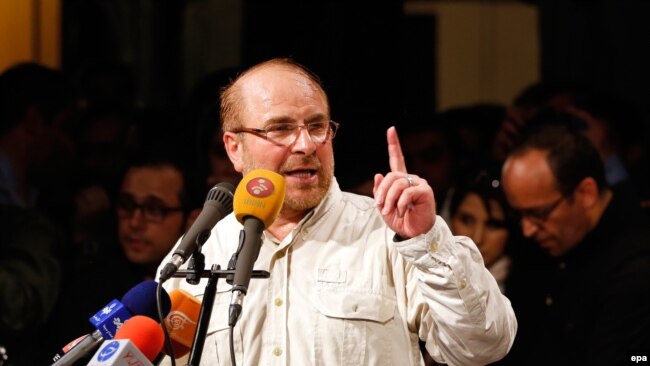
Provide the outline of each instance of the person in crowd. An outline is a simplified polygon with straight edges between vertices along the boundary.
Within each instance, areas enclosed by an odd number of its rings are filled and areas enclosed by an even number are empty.
[[[62,259],[68,248],[69,220],[73,212],[72,185],[75,175],[70,168],[74,166],[74,152],[68,132],[74,109],[74,98],[71,85],[60,71],[32,62],[15,64],[0,75],[0,285],[2,292],[0,299],[0,344],[7,352],[7,365],[35,365],[35,351],[42,340],[40,330],[48,320],[59,297],[63,265]]]
[[[647,167],[647,155],[642,142],[644,134],[641,114],[638,108],[621,98],[606,92],[573,85],[566,85],[538,83],[524,90],[515,100],[514,104],[508,111],[493,140],[491,155],[494,161],[502,164],[510,149],[526,136],[531,119],[535,122],[566,123],[586,136],[598,151],[604,162],[607,182],[612,187],[620,186],[623,191],[633,192],[638,195],[637,200],[641,200],[646,195],[644,183],[648,180]],[[562,113],[569,117],[562,121],[555,118],[536,117],[540,114],[548,114],[553,112]]]
[[[42,328],[48,320],[58,298],[62,272],[61,263],[56,253],[64,239],[62,231],[41,214],[34,209],[4,204],[0,204],[0,345],[6,349],[7,357],[5,366],[28,366],[39,364],[35,357],[42,340]]]
[[[451,201],[450,210],[451,219],[450,228],[455,235],[463,235],[472,239],[479,249],[486,267],[497,281],[502,292],[505,293],[507,279],[512,258],[509,253],[509,248],[519,235],[515,217],[503,193],[500,181],[483,169],[472,181],[458,187]]]
[[[0,203],[23,207],[37,208],[55,223],[67,231],[74,207],[73,201],[76,161],[73,144],[68,130],[75,110],[74,96],[71,85],[62,72],[34,63],[21,63],[9,68],[0,75]]]
[[[331,120],[328,98],[318,78],[306,68],[289,59],[272,59],[252,67],[240,75],[222,92],[221,117],[226,151],[236,170],[245,175],[255,169],[267,169],[282,175],[286,184],[286,194],[278,218],[263,231],[260,253],[253,268],[270,271],[270,278],[250,280],[241,315],[230,336],[228,314],[232,287],[225,280],[218,283],[211,320],[201,358],[202,363],[249,365],[273,364],[292,365],[329,364],[377,365],[381,364],[418,365],[422,363],[418,340],[425,341],[426,349],[436,361],[452,365],[482,365],[500,359],[508,352],[516,333],[517,322],[508,299],[500,293],[497,283],[484,266],[478,248],[469,238],[453,236],[444,220],[436,214],[433,190],[425,179],[407,172],[395,127],[387,130],[390,173],[375,175],[374,199],[341,191],[334,176],[333,140],[339,125]],[[224,268],[237,248],[241,225],[232,214],[217,223],[203,249],[206,261]],[[202,299],[207,278],[196,286],[174,276],[163,283],[168,292],[179,287]],[[171,252],[158,269],[163,268],[171,256]],[[235,359],[231,360],[230,338]]]
[[[512,351],[507,359],[512,365],[573,365],[578,364],[601,365],[627,364],[630,350],[650,350],[650,232],[647,218],[629,197],[612,190],[606,180],[603,162],[597,150],[582,133],[566,125],[542,123],[528,133],[527,138],[511,151],[502,169],[502,185],[509,203],[520,214],[522,234],[537,243],[544,256],[530,261],[514,259],[523,265],[511,271],[510,277],[517,279],[516,283],[509,283],[508,293],[518,317],[520,329]]]
[[[190,213],[186,189],[190,186],[185,171],[178,165],[170,161],[156,160],[151,160],[132,164],[124,176],[119,194],[116,200],[116,207],[118,227],[118,238],[122,249],[129,263],[135,264],[141,271],[142,279],[154,279],[157,266],[171,248],[177,239],[185,230],[185,221]]]
[[[178,238],[185,232],[189,217],[197,215],[192,210],[198,210],[197,194],[192,191],[195,187],[190,173],[186,170],[185,163],[166,142],[161,141],[155,144],[145,143],[138,149],[129,153],[129,160],[123,173],[119,190],[112,201],[114,212],[112,221],[114,229],[110,237],[95,238],[100,243],[94,251],[74,253],[68,261],[73,266],[66,271],[62,295],[46,332],[48,344],[46,357],[51,357],[64,345],[79,336],[93,331],[89,318],[114,298],[121,298],[128,290],[142,281],[154,279],[157,266],[173,246]]]

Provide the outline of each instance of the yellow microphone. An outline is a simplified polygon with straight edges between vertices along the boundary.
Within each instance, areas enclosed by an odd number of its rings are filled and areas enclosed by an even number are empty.
[[[229,319],[229,325],[234,326],[241,314],[243,299],[247,291],[253,269],[253,265],[259,254],[262,242],[262,231],[272,224],[282,207],[285,194],[285,181],[281,175],[268,170],[256,169],[245,175],[235,190],[233,205],[235,217],[244,227],[240,233],[239,245],[233,282]]]
[[[250,172],[245,176],[237,187],[235,191],[233,203],[233,210],[237,220],[244,225],[246,217],[252,217],[262,221],[265,228],[271,225],[277,216],[283,204],[285,192],[285,182],[284,177],[279,174],[272,171],[260,169],[257,169]]]
[[[165,323],[168,329],[175,358],[179,358],[189,353],[191,349],[201,308],[201,302],[189,293],[181,289],[176,289],[169,293],[171,301],[171,310],[165,319]],[[170,356],[168,350],[164,351]]]

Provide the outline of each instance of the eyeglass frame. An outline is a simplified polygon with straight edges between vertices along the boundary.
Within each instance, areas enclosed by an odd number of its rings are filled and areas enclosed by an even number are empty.
[[[547,221],[549,217],[563,201],[567,199],[566,195],[561,195],[558,199],[551,203],[542,207],[533,208],[525,209],[514,209],[520,217],[520,219],[527,219],[536,225],[540,225]]]
[[[118,216],[133,217],[136,211],[140,210],[143,218],[148,222],[152,222],[159,223],[164,221],[171,212],[182,212],[185,208],[181,206],[167,206],[163,204],[158,207],[154,207],[151,202],[145,202],[152,198],[156,200],[160,200],[159,198],[150,196],[146,198],[144,203],[139,203],[129,194],[121,193],[116,201],[115,206]],[[125,198],[128,198],[132,207],[128,209],[122,206]],[[161,216],[159,217],[155,214],[150,213],[154,210],[161,210]]]
[[[250,133],[281,146],[289,146],[296,142],[302,128],[306,129],[312,141],[317,144],[324,144],[326,141],[334,139],[335,136],[340,124],[332,120],[327,121],[328,127],[327,132],[323,141],[317,142],[309,131],[309,126],[318,123],[326,122],[324,121],[311,122],[306,124],[284,123],[286,122],[269,124],[263,128],[255,128],[241,127],[231,130],[232,133]],[[268,137],[268,129],[276,126],[295,126],[295,130],[293,132],[294,140],[289,143],[281,143]]]

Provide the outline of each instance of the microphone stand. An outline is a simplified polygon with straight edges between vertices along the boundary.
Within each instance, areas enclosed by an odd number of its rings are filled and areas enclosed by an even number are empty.
[[[188,270],[193,271],[185,276],[187,282],[193,285],[197,285],[200,281],[201,273],[205,266],[205,257],[201,251],[203,244],[207,241],[211,234],[211,229],[206,229],[198,234],[195,240],[197,245],[195,250],[192,254],[188,264]]]
[[[204,294],[201,306],[197,328],[196,328],[192,345],[188,360],[190,362],[185,366],[199,365],[211,316],[215,298],[217,285],[220,274],[219,275],[220,266],[216,264],[212,266]]]
[[[215,264],[210,270],[201,270],[195,269],[183,270],[179,270],[171,277],[186,277],[197,276],[200,278],[208,278],[208,283],[205,290],[198,321],[192,345],[186,366],[199,366],[202,353],[214,303],[218,280],[220,278],[234,276],[234,270],[221,270],[219,265]],[[271,274],[267,271],[261,270],[253,270],[251,278],[269,278]],[[204,256],[200,252],[198,257]]]

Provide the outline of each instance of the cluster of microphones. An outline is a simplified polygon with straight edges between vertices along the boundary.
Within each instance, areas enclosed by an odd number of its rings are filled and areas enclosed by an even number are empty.
[[[156,365],[167,355],[177,358],[187,355],[192,349],[202,304],[196,297],[181,289],[176,289],[169,293],[160,285],[177,273],[180,267],[197,251],[199,238],[213,229],[217,222],[234,210],[236,219],[243,225],[240,237],[232,283],[232,298],[229,316],[229,325],[234,326],[242,312],[243,298],[246,294],[253,270],[253,265],[260,251],[262,231],[275,220],[284,200],[285,187],[284,178],[279,174],[266,170],[258,169],[246,174],[236,189],[228,183],[220,183],[211,189],[201,212],[190,228],[181,239],[170,260],[161,271],[158,282],[152,280],[139,283],[128,291],[120,300],[114,299],[88,319],[96,330],[74,340],[60,350],[53,358],[53,366],[71,366],[91,356],[88,366]],[[163,325],[158,321],[163,318]]]
[[[53,366],[62,366],[73,365],[80,360],[85,360],[92,355],[89,365],[154,365],[166,354],[171,353],[164,348],[165,340],[164,332],[159,322],[157,289],[159,285],[155,280],[141,282],[129,290],[120,300],[114,299],[88,319],[96,331],[77,338],[64,347],[53,358]],[[161,288],[160,304],[175,357],[181,357],[189,353],[201,304],[199,300],[185,291],[177,289],[169,293]]]

